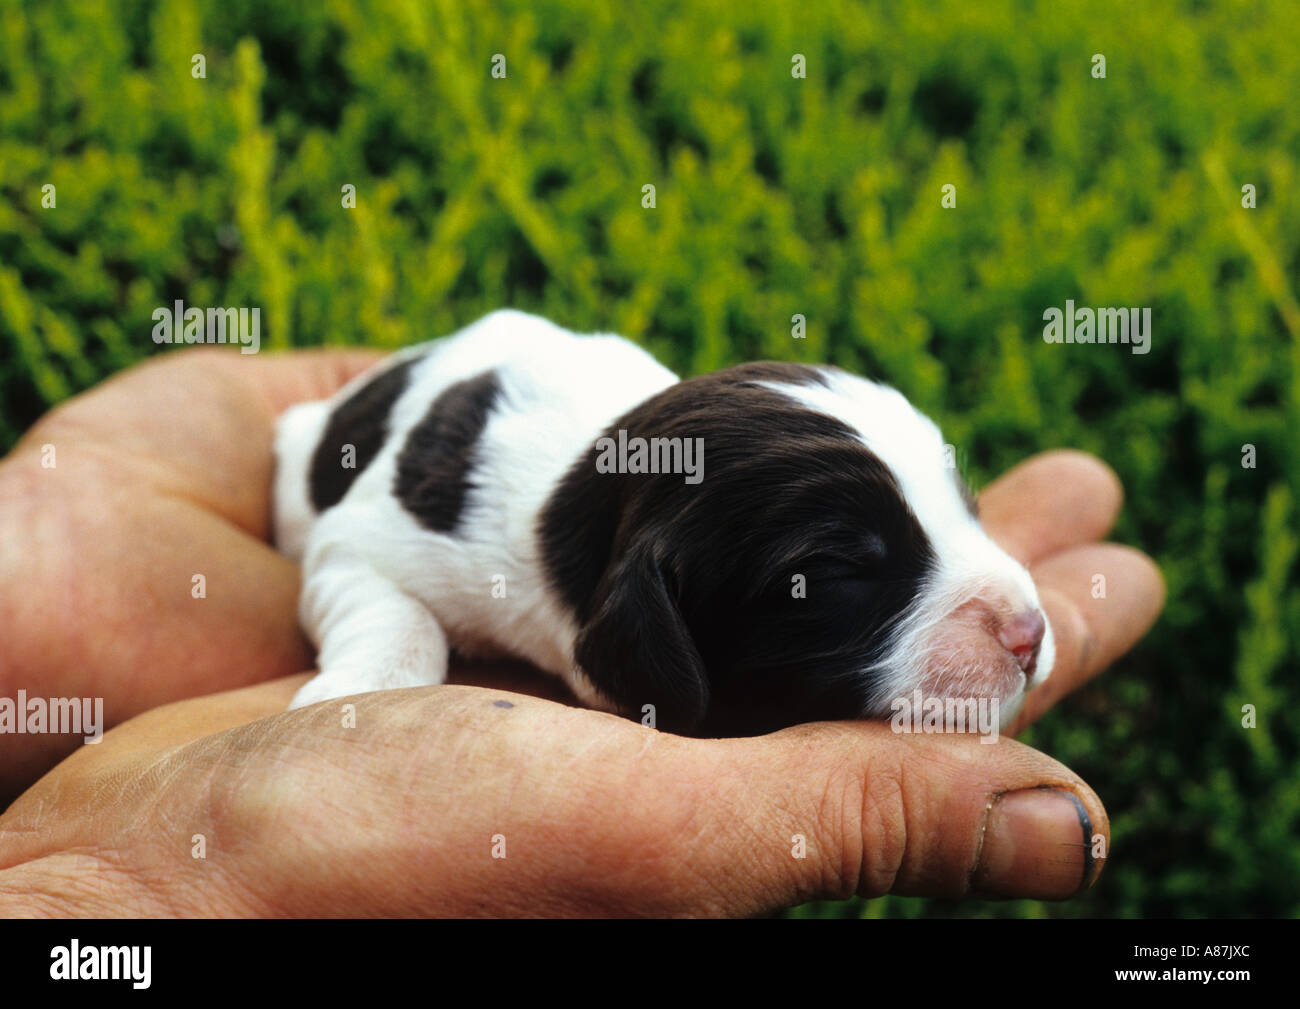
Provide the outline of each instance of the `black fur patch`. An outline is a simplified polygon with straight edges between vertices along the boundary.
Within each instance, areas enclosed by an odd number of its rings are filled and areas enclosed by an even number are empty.
[[[435,400],[424,417],[410,432],[398,458],[394,490],[401,503],[424,527],[436,532],[453,532],[459,523],[466,495],[472,486],[469,478],[479,440],[501,388],[495,371],[489,371],[450,386]]]
[[[406,388],[411,368],[422,358],[416,357],[389,368],[361,387],[333,411],[313,455],[309,475],[309,490],[313,507],[320,512],[338,503],[359,475],[377,455],[388,435],[388,423],[393,405]],[[354,467],[344,467],[343,450],[348,444],[355,448]]]
[[[883,651],[887,632],[912,603],[935,560],[933,548],[886,465],[842,421],[801,406],[756,382],[826,383],[820,371],[802,366],[758,362],[675,384],[614,422],[605,436],[703,438],[703,482],[686,485],[681,474],[614,474],[597,472],[595,445],[577,462],[554,492],[538,521],[543,560],[551,584],[573,610],[580,626],[575,657],[595,685],[632,717],[640,717],[643,704],[654,704],[659,728],[704,734],[752,734],[803,721],[861,716],[872,685],[861,674]],[[806,597],[798,598],[795,576],[802,576]]]

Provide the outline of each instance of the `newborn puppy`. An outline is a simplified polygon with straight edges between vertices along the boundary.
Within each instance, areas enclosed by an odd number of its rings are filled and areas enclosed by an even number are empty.
[[[500,310],[450,337],[395,354],[326,401],[294,406],[278,422],[274,517],[278,547],[303,565],[302,625],[319,650],[319,674],[297,693],[293,707],[378,689],[442,683],[450,654],[517,656],[561,677],[585,704],[640,719],[652,704],[658,728],[690,734],[748,734],[810,720],[890,716],[895,698],[996,698],[1008,722],[1027,688],[1051,672],[1054,645],[1029,574],[981,530],[970,493],[945,461],[941,432],[897,391],[830,367],[752,362],[681,382],[643,350],[614,335],[577,336],[535,316]]]

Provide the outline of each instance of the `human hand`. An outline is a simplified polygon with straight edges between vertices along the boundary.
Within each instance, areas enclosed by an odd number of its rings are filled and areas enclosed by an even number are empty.
[[[1107,835],[1105,813],[1091,789],[1056,761],[1012,741],[981,747],[973,737],[893,735],[885,723],[819,723],[749,740],[690,740],[654,732],[631,722],[513,693],[452,685],[356,697],[356,727],[343,727],[340,702],[284,713],[300,676],[152,710],[66,760],[0,818],[0,896],[10,913],[368,914],[463,913],[755,913],[818,896],[884,893],[1064,897],[1095,877],[1085,834]],[[270,580],[269,608],[226,599],[218,619],[169,614],[193,647],[219,648],[238,631],[224,621],[248,618],[252,645],[237,655],[189,655],[146,627],[96,681],[108,692],[164,670],[171,680],[145,684],[156,699],[261,680],[310,661],[293,619],[296,576],[256,538],[265,535],[271,417],[290,400],[324,395],[368,358],[269,358],[260,379],[235,359],[171,377],[207,424],[227,414],[225,434],[202,423],[166,427],[167,406],[142,385],[104,403],[124,416],[98,419],[93,408],[28,435],[26,452],[57,434],[91,443],[116,428],[128,433],[135,482],[162,491],[137,497],[118,486],[123,502],[172,523],[172,542],[203,547],[185,559],[220,566],[237,596],[249,571]],[[1164,591],[1153,564],[1134,550],[1091,542],[1107,532],[1119,505],[1119,485],[1103,465],[1075,453],[1051,453],[1019,466],[981,496],[982,517],[993,536],[1032,568],[1059,647],[1054,673],[1027,701],[1020,726],[1131,647],[1159,613]],[[97,672],[51,661],[44,693],[87,693],[48,686]],[[130,559],[131,537],[95,555],[112,522],[82,543],[92,556]],[[1104,601],[1089,594],[1092,572],[1105,572],[1111,591]],[[127,572],[158,598],[148,566],[131,563]],[[140,439],[139,402],[161,445]],[[121,468],[105,448],[99,480]],[[205,837],[207,858],[190,857],[194,834]],[[806,838],[807,858],[792,857],[795,834]],[[504,837],[506,859],[490,857],[495,835]],[[117,703],[119,713],[149,705],[135,698]],[[32,515],[60,508],[54,493]]]
[[[102,697],[108,726],[169,701],[220,691],[302,671],[312,663],[312,651],[297,624],[298,568],[268,546],[274,417],[293,402],[325,397],[378,358],[369,351],[336,351],[244,356],[204,348],[164,355],[132,368],[54,409],[32,427],[0,466],[0,605],[0,697],[14,697],[19,689],[44,697]],[[80,744],[80,736],[0,734],[0,806]],[[193,596],[195,575],[203,576],[203,598]]]

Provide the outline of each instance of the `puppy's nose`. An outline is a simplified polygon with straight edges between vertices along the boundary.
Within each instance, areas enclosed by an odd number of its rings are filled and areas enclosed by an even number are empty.
[[[1027,676],[1033,673],[1046,627],[1044,618],[1039,609],[1035,608],[1022,611],[1001,624],[998,631],[998,637],[1003,646],[1015,656],[1020,666]]]

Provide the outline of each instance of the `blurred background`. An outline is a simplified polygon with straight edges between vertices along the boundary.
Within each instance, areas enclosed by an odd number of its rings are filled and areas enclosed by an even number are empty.
[[[263,348],[349,343],[394,348],[447,333],[496,307],[537,311],[568,327],[623,332],[686,374],[757,358],[828,362],[892,383],[938,420],[976,487],[1033,451],[1063,445],[1097,453],[1119,472],[1129,495],[1115,536],[1153,554],[1168,580],[1168,610],[1139,649],[1024,737],[1079,772],[1106,802],[1113,824],[1111,859],[1098,887],[1068,904],[945,902],[898,898],[805,906],[792,914],[871,916],[1295,916],[1300,914],[1300,461],[1300,173],[1300,12],[1292,0],[1058,4],[1014,0],[871,3],[344,2],[117,0],[101,4],[0,1],[0,451],[50,406],[154,352],[152,311],[163,305],[260,306]],[[1044,343],[1043,312],[1073,299],[1080,306],[1150,306],[1152,349]],[[791,339],[792,315],[807,317],[807,339]],[[1242,728],[1242,704],[1255,705],[1257,728]],[[940,207],[943,185],[956,186],[956,208]],[[342,207],[342,186],[355,185],[356,209]],[[44,185],[56,186],[56,208],[41,207]],[[1241,206],[1245,184],[1256,187],[1256,209]],[[1093,54],[1105,55],[1106,78],[1093,77]],[[206,78],[192,77],[193,55],[204,55]]]

